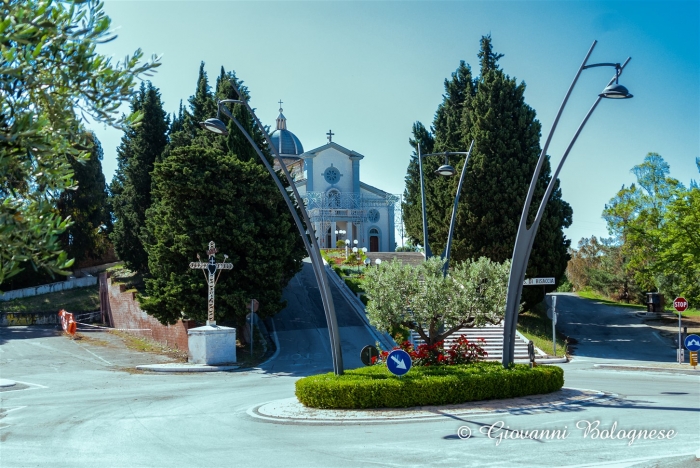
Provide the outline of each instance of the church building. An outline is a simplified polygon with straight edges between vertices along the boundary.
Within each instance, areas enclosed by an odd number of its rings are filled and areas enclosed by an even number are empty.
[[[287,129],[286,120],[280,107],[275,130],[271,135],[271,140],[294,179],[318,238],[320,248],[335,248],[338,242],[349,240],[349,247],[367,248],[370,252],[395,252],[395,209],[400,198],[360,181],[360,165],[365,156],[342,146],[332,140],[333,134],[330,130],[327,135],[328,143],[305,152],[299,139]]]

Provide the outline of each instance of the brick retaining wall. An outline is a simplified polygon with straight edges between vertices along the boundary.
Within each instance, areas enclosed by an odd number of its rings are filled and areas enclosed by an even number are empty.
[[[163,325],[156,319],[140,309],[139,305],[135,298],[135,293],[125,291],[123,284],[112,285],[112,280],[107,272],[99,275],[100,287],[100,295],[101,305],[105,320],[114,328],[123,329],[127,332],[136,336],[149,338],[169,346],[187,352],[188,348],[187,330],[196,326],[194,321],[185,321],[179,320],[175,325]],[[148,329],[151,331],[135,331],[139,329]]]

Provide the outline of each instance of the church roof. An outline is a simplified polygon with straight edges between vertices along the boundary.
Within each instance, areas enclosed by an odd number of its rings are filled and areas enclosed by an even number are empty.
[[[347,155],[347,156],[354,157],[363,160],[364,156],[352,150],[350,150],[334,142],[330,142],[322,146],[308,151],[301,156],[304,159],[310,158],[314,158],[317,154],[322,152],[330,148],[336,149],[338,151]]]
[[[286,117],[282,114],[283,108],[278,109],[280,113],[276,121],[276,129],[270,136],[273,145],[281,156],[286,157],[292,156],[293,157],[301,155],[304,151],[303,147],[299,139],[290,131],[286,127]]]

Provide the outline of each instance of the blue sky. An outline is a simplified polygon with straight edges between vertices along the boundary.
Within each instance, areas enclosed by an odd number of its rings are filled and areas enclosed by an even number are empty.
[[[506,73],[527,85],[525,101],[535,109],[542,126],[543,144],[563,97],[593,40],[599,40],[589,62],[622,62],[629,56],[633,57],[620,80],[635,97],[624,101],[602,101],[580,136],[560,174],[563,198],[573,206],[573,225],[565,232],[575,246],[582,236],[608,236],[600,212],[621,186],[635,182],[630,170],[649,152],[659,152],[671,166],[671,175],[687,186],[691,179],[700,180],[694,159],[700,154],[700,1],[546,1],[346,2],[130,1],[106,0],[105,8],[119,37],[99,50],[117,60],[141,47],[147,55],[162,54],[162,65],[151,80],[161,91],[167,112],[173,112],[194,93],[199,64],[203,60],[212,85],[222,66],[235,72],[251,90],[251,103],[264,124],[274,125],[281,98],[289,129],[299,137],[306,150],[325,144],[327,130],[332,129],[336,143],[365,155],[361,170],[361,180],[391,193],[403,193],[406,170],[412,150],[408,142],[413,121],[430,125],[444,90],[443,83],[464,59],[478,74],[479,37],[491,33],[495,51],[505,55],[499,62]],[[548,152],[556,165],[584,115],[613,74],[613,68],[594,68],[583,72],[565,110]],[[110,181],[116,168],[116,150],[122,132],[102,127],[94,128],[104,148],[103,170]]]

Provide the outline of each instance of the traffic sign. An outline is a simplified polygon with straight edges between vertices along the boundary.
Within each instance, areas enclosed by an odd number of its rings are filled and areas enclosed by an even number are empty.
[[[366,345],[361,351],[361,360],[366,366],[373,365],[376,361],[379,356],[379,351],[375,346],[371,345]]]
[[[698,363],[698,352],[690,352],[690,365],[694,367],[696,367]]]
[[[408,353],[400,349],[396,349],[389,353],[387,360],[387,367],[390,372],[395,375],[401,376],[407,373],[410,369],[412,365],[411,359]]]
[[[688,303],[686,299],[682,297],[676,297],[678,298],[674,299],[673,305],[676,310],[676,311],[681,312],[685,311],[688,307]]]
[[[531,285],[554,285],[555,283],[555,278],[528,278],[530,279],[525,279],[523,283],[524,286]]]
[[[695,352],[700,350],[700,338],[698,335],[692,334],[686,337],[684,341],[684,344],[687,349],[692,352]]]

